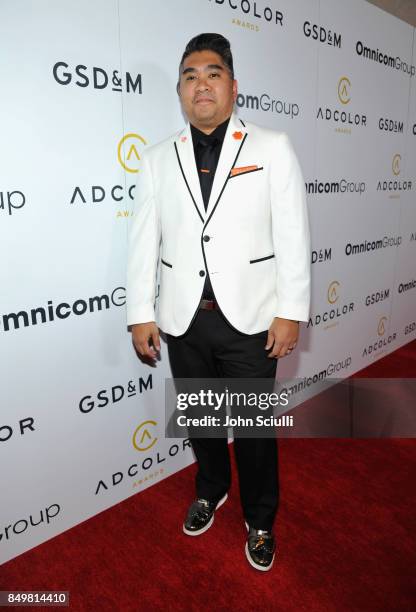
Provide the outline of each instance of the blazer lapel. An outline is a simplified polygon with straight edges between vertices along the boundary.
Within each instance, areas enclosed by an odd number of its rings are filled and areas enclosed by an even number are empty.
[[[185,182],[189,193],[197,212],[200,217],[202,222],[204,222],[206,215],[195,160],[192,136],[189,122],[186,127],[175,140],[175,147],[178,160],[178,172],[182,173],[182,178]]]
[[[222,194],[222,191],[229,177],[230,171],[234,164],[245,139],[247,134],[246,129],[234,113],[231,116],[224,139],[221,151],[207,208],[207,214],[209,215],[213,212],[218,200]]]

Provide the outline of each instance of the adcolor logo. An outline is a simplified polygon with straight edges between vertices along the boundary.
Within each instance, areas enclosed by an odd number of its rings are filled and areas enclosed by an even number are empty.
[[[349,103],[351,99],[350,95],[351,83],[348,77],[344,76],[342,77],[341,77],[338,83],[338,97],[341,103],[343,104],[347,104]]]
[[[312,314],[308,322],[307,327],[315,327],[324,324],[324,329],[332,328],[339,324],[341,318],[354,311],[354,302],[350,302],[340,303],[341,285],[338,280],[333,280],[328,286],[326,293],[326,299],[330,307],[324,311]]]
[[[362,357],[367,357],[367,356],[376,354],[378,356],[383,353],[388,345],[395,341],[398,333],[394,332],[385,337],[388,320],[387,316],[381,316],[378,321],[377,326],[377,334],[378,338],[370,344],[365,347],[362,352]]]
[[[255,18],[255,20],[261,20],[278,25],[283,26],[283,13],[269,6],[265,6],[263,2],[254,0],[208,0],[213,5],[222,6],[227,7],[241,14],[246,18]],[[238,21],[235,18],[233,22]],[[239,22],[237,25],[241,25]]]
[[[346,76],[342,76],[338,81],[337,86],[337,96],[338,100],[342,106],[338,108],[325,107],[319,106],[317,113],[317,119],[328,122],[335,122],[335,131],[340,133],[351,134],[351,126],[367,126],[367,116],[363,113],[348,111],[343,108],[351,102],[352,97],[351,95],[352,87],[350,79]]]
[[[139,173],[139,163],[141,158],[139,152],[142,146],[147,144],[146,140],[141,135],[134,133],[126,133],[119,142],[117,148],[117,158],[122,167],[129,173]]]
[[[412,188],[412,180],[401,180],[397,178],[393,180],[379,180],[377,184],[377,191],[386,192],[391,199],[398,199],[400,196],[400,192],[405,191],[410,191]],[[391,166],[391,171],[394,177],[399,177],[401,170],[401,156],[399,153],[395,153],[392,159]]]
[[[156,421],[148,420],[141,423],[136,429],[133,435],[132,441],[135,449],[142,452],[149,450],[154,446],[158,439],[155,435],[154,429],[157,425]]]

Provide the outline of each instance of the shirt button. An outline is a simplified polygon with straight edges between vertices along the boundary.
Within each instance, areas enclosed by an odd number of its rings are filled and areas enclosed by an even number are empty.
[[[200,270],[199,273],[199,274],[201,277],[205,276],[205,272],[204,270]]]
[[[203,237],[203,239],[206,243],[207,242],[210,240],[210,236],[206,235]]]

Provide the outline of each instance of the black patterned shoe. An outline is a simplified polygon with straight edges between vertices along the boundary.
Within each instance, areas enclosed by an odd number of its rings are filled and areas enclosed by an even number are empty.
[[[248,537],[245,548],[246,556],[251,566],[261,571],[267,571],[271,569],[273,564],[276,550],[275,537],[271,531],[259,530],[250,527],[246,524],[248,531]]]
[[[216,509],[218,509],[226,500],[228,496],[227,493],[217,502],[211,502],[205,499],[199,498],[191,504],[185,521],[183,525],[183,530],[186,535],[195,536],[202,534],[210,528],[214,521],[214,514]]]

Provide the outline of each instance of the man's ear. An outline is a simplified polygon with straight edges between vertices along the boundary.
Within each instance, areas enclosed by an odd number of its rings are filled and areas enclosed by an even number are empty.
[[[235,80],[234,78],[232,87],[233,95],[233,100],[235,104],[237,98],[238,92],[238,83],[236,79]]]
[[[180,84],[178,80],[176,87],[176,90],[179,97],[180,97]]]

